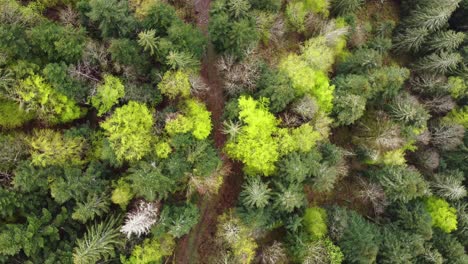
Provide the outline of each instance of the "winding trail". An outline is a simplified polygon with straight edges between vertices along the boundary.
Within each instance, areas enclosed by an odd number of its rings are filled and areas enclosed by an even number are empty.
[[[217,220],[218,216],[230,208],[234,207],[241,189],[242,179],[242,165],[227,158],[222,149],[226,141],[226,136],[222,132],[222,116],[224,109],[225,97],[224,99],[222,80],[216,68],[217,55],[211,42],[208,41],[206,52],[202,60],[201,71],[201,76],[204,82],[209,88],[208,92],[200,98],[206,103],[208,109],[212,115],[213,130],[212,135],[216,146],[221,154],[224,165],[230,167],[231,171],[225,177],[223,183],[217,195],[213,197],[202,197],[198,203],[201,213],[200,221],[191,231],[188,235],[184,236],[178,243],[173,258],[173,263],[190,264],[209,263],[208,256],[213,253]],[[197,24],[208,39],[208,25],[211,0],[195,0],[194,5],[197,18]]]

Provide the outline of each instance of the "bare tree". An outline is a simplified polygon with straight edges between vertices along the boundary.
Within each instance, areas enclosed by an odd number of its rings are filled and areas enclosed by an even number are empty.
[[[198,96],[203,94],[209,91],[209,87],[203,80],[199,75],[192,75],[189,77],[190,85],[191,83],[191,88],[190,93],[191,91],[192,96]]]
[[[375,214],[378,215],[384,213],[386,206],[389,204],[386,198],[385,193],[382,187],[378,184],[369,182],[359,177],[359,184],[361,188],[357,196],[362,199],[362,200],[371,204],[373,208]]]
[[[286,251],[284,247],[281,242],[274,241],[273,244],[267,247],[264,247],[260,255],[260,263],[265,264],[282,264],[287,263],[287,258]]]
[[[425,149],[416,153],[417,157],[416,157],[418,164],[428,171],[432,171],[439,167],[440,160],[440,156],[438,152],[434,149],[432,148],[428,148],[430,149]]]
[[[79,20],[78,22],[79,17],[77,12],[71,7],[73,6],[68,5],[68,6],[63,8],[59,10],[59,18],[60,20],[63,24],[73,26],[73,27],[79,25]]]
[[[230,55],[226,55],[221,57],[218,62],[217,65],[218,68],[224,76],[224,87],[227,93],[233,95],[239,94],[244,91],[254,91],[256,87],[256,82],[260,75],[260,71],[256,57],[253,49],[249,49],[246,53],[246,60],[240,63],[236,62],[234,57]]]
[[[447,95],[445,96],[438,96],[426,99],[423,102],[423,103],[427,109],[428,108],[431,112],[435,113],[440,114],[446,113],[453,109],[456,105],[455,101],[453,100],[451,96]]]
[[[442,150],[452,150],[462,143],[463,138],[465,131],[463,126],[456,124],[448,124],[440,123],[430,128],[432,138],[432,144]]]

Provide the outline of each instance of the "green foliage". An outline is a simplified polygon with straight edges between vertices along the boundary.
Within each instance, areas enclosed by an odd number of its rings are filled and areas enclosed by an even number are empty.
[[[381,230],[382,237],[382,242],[380,246],[378,258],[380,263],[414,263],[417,256],[424,253],[424,241],[420,236],[414,235],[401,231],[393,226],[385,227]]]
[[[166,236],[160,239],[153,238],[151,239],[145,239],[142,245],[137,245],[133,250],[131,255],[127,260],[121,255],[121,260],[123,264],[157,264],[162,263],[163,257],[170,256],[175,246],[174,240],[170,236]]]
[[[109,198],[105,193],[104,195],[90,194],[84,202],[79,202],[76,207],[72,215],[72,219],[85,223],[89,221],[89,220],[93,220],[96,216],[101,216],[105,213],[108,213],[109,209]]]
[[[382,66],[382,55],[378,52],[374,50],[361,48],[352,53],[350,56],[346,57],[344,61],[339,64],[337,69],[338,73],[345,74],[365,74],[374,69]]]
[[[427,111],[422,104],[420,104],[416,98],[406,94],[396,97],[390,105],[390,115],[395,121],[403,123],[405,125],[410,126],[416,129],[424,129],[427,125],[427,121],[430,117],[430,115]]]
[[[46,83],[42,77],[35,75],[21,81],[15,92],[21,105],[25,108],[26,111],[35,111],[40,119],[54,124],[57,123],[62,123],[69,122],[78,118],[81,117],[82,113],[81,109],[77,106],[75,102],[64,95],[56,91],[53,87]]]
[[[164,75],[162,81],[157,85],[162,94],[165,95],[170,99],[174,99],[179,95],[185,98],[190,95],[190,84],[188,75],[184,72],[179,70],[180,71],[167,71]]]
[[[18,104],[13,101],[7,100],[0,100],[0,126],[6,129],[10,129],[14,128],[19,127],[29,121],[34,117],[34,112],[28,112],[21,108]]]
[[[305,228],[309,234],[310,234],[313,239],[320,239],[324,237],[327,233],[327,215],[325,209],[318,207],[312,207],[305,210],[305,214],[303,219]]]
[[[394,217],[394,223],[399,226],[400,229],[405,231],[409,233],[421,236],[425,240],[429,240],[432,236],[432,221],[431,217],[429,213],[426,209],[425,203],[420,200],[414,200],[407,203],[397,203],[395,207],[390,208],[390,212]]]
[[[457,229],[457,224],[456,209],[452,207],[443,199],[432,196],[426,200],[426,208],[431,216],[432,220],[432,225],[439,228],[445,232],[449,233]]]
[[[392,98],[396,96],[401,89],[404,83],[410,75],[410,71],[406,68],[395,66],[385,66],[373,72],[372,73],[369,78],[374,90],[378,92],[384,99]]]
[[[448,51],[457,49],[463,42],[465,38],[465,34],[461,32],[457,32],[450,30],[446,31],[440,31],[429,37],[428,41],[427,42],[428,46],[428,50],[437,52],[438,51],[446,50]]]
[[[462,60],[462,56],[458,53],[443,51],[431,54],[421,58],[419,61],[414,64],[414,68],[419,71],[424,72],[429,72],[441,74],[445,74],[454,71]]]
[[[157,231],[155,232],[161,231],[157,229],[162,229],[166,232],[171,235],[175,238],[179,238],[190,232],[191,228],[195,226],[198,222],[200,217],[200,213],[198,207],[190,203],[183,206],[177,206],[165,207],[161,213],[161,223],[155,227]]]
[[[299,1],[292,1],[294,2],[289,2],[286,8],[285,12],[287,20],[289,24],[295,31],[299,32],[303,32],[305,29],[305,21],[307,13],[307,11],[303,2]]]
[[[69,71],[69,67],[63,62],[59,63],[50,63],[46,65],[42,71],[44,77],[46,82],[50,83],[53,88],[58,92],[66,96],[71,99],[78,101],[84,101],[87,95],[88,91],[88,87],[87,87],[78,81],[70,77]]]
[[[113,61],[120,64],[127,65],[135,67],[139,70],[142,68],[148,67],[146,57],[142,54],[142,50],[137,41],[132,40],[123,38],[119,39],[112,39],[110,42],[109,52]]]
[[[380,243],[380,235],[378,229],[372,224],[366,221],[364,218],[353,211],[347,211],[347,217],[348,217],[346,226],[341,237],[338,241],[338,244],[343,252],[346,263],[369,263],[367,264],[375,263]]]
[[[127,178],[132,183],[130,184],[133,194],[134,192],[136,196],[145,198],[145,200],[150,201],[158,200],[162,199],[167,198],[169,194],[175,191],[177,187],[177,181],[169,176],[162,173],[160,168],[157,167],[154,163],[150,163],[142,161],[137,164],[137,166],[132,168],[129,170],[130,174]]]
[[[255,241],[252,237],[251,230],[237,217],[230,212],[229,213],[225,213],[218,218],[218,224],[216,236],[233,254],[236,262],[249,264],[253,261],[255,256],[255,252],[257,245]]]
[[[361,7],[364,2],[363,0],[333,0],[331,1],[332,11],[333,13],[339,15],[345,15],[349,14],[354,13]]]
[[[125,36],[130,33],[133,28],[134,21],[133,17],[129,15],[128,3],[127,1],[113,0],[108,1],[106,0],[89,0],[90,11],[86,14],[90,20],[98,24],[98,27],[101,32],[101,36],[105,38],[116,37],[121,36]]]
[[[389,200],[394,201],[400,201],[407,202],[413,199],[423,196],[427,191],[428,187],[421,175],[416,169],[408,168],[404,166],[385,166],[382,168],[371,172],[369,176],[380,184],[383,188]]]
[[[274,198],[274,203],[277,210],[284,212],[290,213],[299,208],[304,207],[306,199],[304,191],[303,186],[297,183],[293,183],[286,186],[280,184],[276,184],[279,190]]]
[[[147,12],[145,17],[143,19],[142,23],[143,27],[147,30],[156,30],[157,36],[163,36],[167,35],[167,31],[174,21],[177,21],[178,19],[175,8],[171,5],[164,3],[160,2],[152,5]]]
[[[332,66],[334,62],[334,55],[335,57],[334,51],[331,47],[327,46],[327,39],[324,37],[317,37],[309,39],[305,42],[302,48],[302,53],[301,57],[309,66],[315,70],[326,72],[330,71]]]
[[[258,97],[263,97],[268,98],[270,103],[269,108],[271,112],[276,113],[280,112],[285,109],[290,102],[295,98],[294,91],[287,76],[283,73],[278,71],[267,68],[266,67],[263,71],[261,76],[257,82],[257,86],[259,90]]]
[[[85,202],[89,195],[100,193],[104,191],[108,182],[102,179],[103,169],[102,165],[98,163],[91,163],[83,173],[80,168],[72,167],[68,167],[61,170],[52,171],[48,178],[50,194],[57,203],[62,204],[70,200],[74,200],[77,202]]]
[[[342,125],[348,125],[352,124],[361,117],[364,113],[366,106],[366,99],[362,96],[351,94],[346,95],[338,96],[334,98],[334,104],[333,111],[336,115],[337,124]]]
[[[28,33],[32,45],[38,49],[38,52],[43,53],[49,61],[53,62],[54,61],[58,62],[73,63],[80,59],[84,47],[85,41],[84,31],[78,29],[60,26],[60,25],[50,22],[45,22],[33,27]]]
[[[245,164],[245,171],[249,174],[261,173],[267,176],[273,173],[275,169],[274,163],[278,160],[279,156],[278,149],[278,143],[274,140],[273,135],[277,130],[277,126],[278,122],[274,116],[270,113],[264,103],[256,101],[252,98],[241,96],[238,101],[240,110],[239,115],[239,119],[244,123],[239,134],[234,138],[229,140],[225,147],[226,151],[232,158],[240,160]]]
[[[461,98],[468,95],[468,86],[464,80],[461,77],[451,76],[448,79],[448,83],[451,88],[450,91],[451,96],[454,98]]]
[[[249,7],[248,1],[240,0],[222,1],[220,0],[213,4],[210,11],[210,20],[208,29],[211,40],[218,52],[224,52],[239,57],[243,57],[245,52],[248,48],[255,47],[259,39],[259,35],[255,25],[255,21],[253,17],[251,17],[248,11]]]
[[[153,55],[155,50],[157,49],[157,37],[155,36],[156,32],[155,30],[145,30],[147,31],[143,31],[138,34],[138,43],[141,47],[142,46],[145,51],[149,50],[151,55]]]
[[[104,75],[104,83],[96,87],[96,93],[91,99],[91,103],[98,111],[98,116],[101,116],[110,110],[118,101],[121,98],[125,95],[125,87],[118,78],[111,75]]]
[[[452,122],[464,126],[462,127],[468,128],[468,106],[464,106],[463,108],[458,108],[452,109],[444,119],[445,120],[448,122]]]
[[[209,136],[212,127],[211,120],[211,113],[207,110],[205,105],[195,100],[187,100],[185,103],[185,107],[184,112],[185,110],[187,116],[193,125],[193,131],[192,133],[194,137],[200,140],[205,139]]]
[[[122,209],[125,209],[128,204],[133,197],[134,195],[131,188],[131,185],[122,179],[120,179],[117,183],[116,187],[113,191],[111,196],[111,200],[114,204],[118,204]]]
[[[125,161],[135,161],[140,159],[150,151],[150,144],[147,143],[151,141],[151,129],[153,125],[153,119],[149,110],[145,105],[130,101],[127,105],[117,108],[111,117],[101,124],[101,126],[105,131],[113,150],[119,162]]]
[[[44,167],[54,165],[58,165],[63,166],[73,164],[82,164],[83,162],[82,158],[84,153],[84,145],[85,143],[83,139],[79,137],[68,137],[59,132],[47,129],[35,130],[32,138],[28,140],[31,150],[32,164]]]
[[[421,50],[430,32],[425,28],[404,28],[395,36],[394,41],[394,48],[399,51],[404,52],[408,52],[410,51],[417,52]]]
[[[465,249],[461,243],[452,235],[436,229],[434,233],[433,243],[435,247],[442,255],[446,263],[462,264],[468,262],[468,256],[465,252]]]
[[[302,183],[309,177],[312,175],[313,169],[319,166],[319,161],[321,160],[321,156],[319,152],[315,150],[305,153],[293,152],[283,157],[278,163],[278,171],[279,175],[289,182],[293,183],[294,182]]]
[[[189,99],[185,101],[182,109],[183,113],[182,115],[178,115],[176,118],[166,121],[166,125],[165,128],[169,135],[174,135],[178,133],[186,133],[192,131],[193,136],[197,139],[201,140],[206,139],[209,135],[212,127],[211,120],[211,114],[206,108],[204,104],[192,99]]]
[[[240,195],[241,200],[243,205],[247,207],[254,208],[263,208],[268,205],[271,197],[271,190],[266,183],[263,183],[260,178],[249,178],[246,183],[242,186],[243,189]]]
[[[293,54],[289,55],[281,61],[279,67],[283,72],[287,74],[290,79],[295,92],[296,96],[301,96],[308,94],[316,98],[318,104],[323,111],[328,112],[332,109],[333,92],[335,87],[329,84],[329,80],[325,73],[316,70],[310,66],[307,62],[297,55]]]
[[[114,256],[114,252],[115,248],[123,244],[120,238],[120,234],[117,226],[118,222],[116,218],[110,218],[99,223],[95,223],[94,225],[88,226],[87,230],[83,238],[77,240],[73,255],[73,264],[86,264],[95,263],[102,259],[106,260],[110,257]]]
[[[182,20],[178,20],[178,21],[172,24],[168,31],[168,39],[172,44],[174,49],[180,52],[184,52],[193,55],[197,60],[201,58],[203,54],[205,48],[206,42],[205,38],[202,33],[199,29],[190,24],[183,23]]]

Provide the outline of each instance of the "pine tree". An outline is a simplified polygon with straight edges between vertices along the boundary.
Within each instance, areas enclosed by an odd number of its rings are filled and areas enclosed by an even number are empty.
[[[430,72],[438,74],[445,74],[454,71],[462,60],[461,54],[457,53],[450,52],[444,51],[439,52],[431,54],[421,58],[413,65],[416,70],[422,72]]]
[[[96,216],[101,216],[109,211],[109,205],[110,200],[107,194],[100,195],[96,194],[90,194],[84,202],[78,202],[76,206],[72,215],[72,219],[85,223],[89,221],[89,220],[93,220]]]
[[[73,264],[90,264],[95,263],[102,259],[107,259],[114,254],[115,248],[123,244],[123,242],[120,238],[120,235],[118,227],[118,222],[117,218],[110,218],[106,220],[88,227],[86,232],[83,238],[77,240],[73,255]]]
[[[439,173],[434,175],[431,184],[432,189],[434,189],[435,194],[441,197],[451,200],[458,200],[464,198],[467,194],[466,188],[463,184],[464,176],[463,172],[456,170],[452,171],[447,171],[443,173]]]
[[[271,190],[266,183],[264,183],[258,178],[249,178],[245,184],[243,185],[243,189],[240,195],[242,203],[243,204],[248,207],[255,208],[262,208],[268,205],[271,195]]]
[[[450,30],[446,31],[441,31],[434,34],[430,36],[427,42],[427,49],[430,51],[438,52],[443,50],[448,51],[452,51],[457,49],[463,42],[465,38],[465,34],[462,32],[457,32]]]
[[[156,35],[156,30],[152,29],[154,30],[149,30],[143,31],[138,34],[138,43],[144,50],[145,51],[149,50],[150,54],[153,55],[155,51],[156,49],[157,51],[157,42],[158,38],[154,35]]]
[[[394,41],[393,47],[398,51],[403,52],[410,52],[408,51],[416,52],[420,51],[423,47],[429,34],[429,31],[425,28],[422,27],[418,28],[405,28],[399,33],[395,36]]]
[[[332,12],[337,15],[346,15],[351,13],[355,13],[364,3],[364,1],[362,0],[332,0],[331,2],[332,8]]]

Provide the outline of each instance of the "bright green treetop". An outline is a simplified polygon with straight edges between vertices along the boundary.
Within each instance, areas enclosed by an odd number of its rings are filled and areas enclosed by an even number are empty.
[[[201,140],[206,139],[209,135],[211,131],[212,126],[211,119],[211,114],[206,108],[204,104],[192,99],[190,99],[185,101],[182,107],[182,114],[179,114],[177,117],[166,122],[166,126],[165,128],[169,135],[174,135],[180,133],[186,133],[191,131],[195,138]]]
[[[97,87],[96,93],[91,99],[91,103],[98,111],[98,116],[101,116],[110,110],[112,106],[116,104],[120,98],[122,98],[125,94],[124,86],[118,78],[111,75],[104,75],[104,83]]]
[[[432,225],[439,228],[445,232],[449,233],[457,229],[457,220],[456,209],[450,206],[444,199],[435,197],[429,197],[426,201],[426,208],[431,216],[432,220]]]
[[[78,118],[82,115],[81,109],[77,106],[75,102],[64,95],[56,91],[53,87],[46,83],[42,77],[34,75],[22,81],[21,81],[19,86],[17,87],[16,92],[21,105],[28,111],[37,111],[38,117],[51,123],[59,123],[68,122]]]
[[[158,87],[163,95],[165,95],[171,99],[175,99],[179,95],[183,97],[188,97],[190,94],[190,87],[189,76],[185,72],[178,70],[180,71],[169,71],[165,73],[162,80],[158,85]]]
[[[295,89],[296,96],[302,96],[308,94],[316,98],[317,102],[322,110],[326,112],[330,112],[333,106],[332,105],[334,86],[329,84],[329,80],[327,76],[323,71],[317,70],[311,67],[310,64],[317,64],[311,58],[309,63],[298,55],[294,54],[291,54],[282,60],[279,67],[283,71],[288,75],[291,80],[293,88]],[[313,52],[309,52],[310,57],[313,57]]]
[[[105,130],[113,150],[119,162],[125,161],[135,161],[140,159],[151,150],[151,129],[153,125],[153,118],[148,108],[143,104],[131,101],[126,105],[115,110],[114,114],[100,125]]]
[[[278,149],[278,142],[272,137],[277,131],[278,120],[270,113],[265,105],[265,102],[256,101],[250,97],[240,96],[238,103],[240,111],[239,116],[240,120],[244,123],[239,134],[228,142],[226,146],[227,153],[233,158],[244,161],[246,172],[253,174],[261,173],[267,176],[271,174],[275,169],[274,163],[278,160],[279,156]]]

